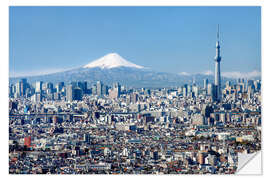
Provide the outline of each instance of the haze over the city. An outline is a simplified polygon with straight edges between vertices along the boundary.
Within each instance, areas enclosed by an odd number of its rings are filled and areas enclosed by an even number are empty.
[[[214,70],[214,61],[217,24],[220,24],[221,49],[222,63],[221,61],[222,74],[245,75],[252,73],[256,75],[261,72],[261,43],[260,39],[261,33],[260,7],[10,7],[10,77],[17,76],[34,75],[55,72],[83,66],[109,53],[116,52],[132,63],[158,71],[184,74],[205,73],[212,74]]]

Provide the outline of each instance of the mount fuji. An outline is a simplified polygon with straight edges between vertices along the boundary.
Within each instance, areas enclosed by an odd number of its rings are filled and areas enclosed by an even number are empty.
[[[116,53],[111,53],[101,57],[101,58],[91,62],[83,67],[84,68],[94,68],[98,67],[102,69],[110,69],[120,67],[125,67],[136,68],[141,69],[145,67],[141,66],[140,66],[130,62],[126,60]]]
[[[14,78],[10,78],[10,83],[14,83],[18,82],[22,78],[27,78],[28,82],[32,83],[36,81],[52,82],[54,83],[58,82],[62,82],[69,83],[73,81],[86,81],[91,84],[97,81],[101,81],[109,85],[113,84],[114,82],[118,82],[121,84],[133,87],[165,87],[178,86],[183,84],[192,82],[192,77],[177,74],[161,72],[157,72],[148,68],[130,62],[122,57],[116,53],[110,53],[81,67],[68,70],[60,72],[43,75],[18,77]]]

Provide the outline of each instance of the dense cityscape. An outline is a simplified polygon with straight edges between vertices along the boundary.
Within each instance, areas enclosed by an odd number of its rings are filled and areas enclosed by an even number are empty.
[[[90,83],[86,81],[59,82],[55,83],[38,81],[30,84],[25,77],[9,87],[9,174],[16,174],[235,174],[238,169],[238,153],[250,154],[261,150],[261,80],[239,78],[241,79],[221,83],[220,63],[221,59],[220,52],[219,31],[218,29],[216,46],[215,67],[215,79],[213,83],[206,79],[199,83],[204,85],[200,86],[195,82],[176,87],[164,88],[139,88],[129,87],[118,83],[106,84],[101,81]],[[113,54],[113,59],[102,58],[88,66],[100,65],[104,68],[119,63],[127,66],[141,68],[134,64],[128,62]]]
[[[130,89],[115,82],[111,88],[99,81],[88,88],[87,82],[73,82],[67,85],[60,81],[55,85],[49,82],[37,82],[33,84],[28,83],[25,78],[14,85],[10,85],[9,119],[9,173],[14,174],[42,174],[46,173],[59,174],[189,174],[203,174],[207,173],[232,174],[237,170],[237,153],[252,153],[261,149],[261,85],[260,80],[249,80],[239,79],[236,83],[226,82],[226,86],[222,89],[222,102],[215,101],[214,85],[205,78],[203,87],[199,87],[195,83],[176,88],[149,89]]]

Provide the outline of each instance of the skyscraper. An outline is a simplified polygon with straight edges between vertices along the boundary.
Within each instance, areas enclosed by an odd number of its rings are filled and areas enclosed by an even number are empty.
[[[214,96],[215,101],[216,101],[220,102],[221,100],[221,95],[222,97],[221,90],[221,85],[220,68],[220,60],[221,62],[220,50],[219,33],[219,27],[218,25],[217,37],[216,48],[215,65],[215,98]]]
[[[77,100],[78,101],[82,100],[83,92],[81,88],[77,87],[75,87],[73,91],[74,96],[73,94],[73,100]]]
[[[59,93],[61,92],[64,86],[64,82],[58,82],[56,85],[56,92]]]
[[[215,89],[216,89],[214,85],[211,83],[209,84],[208,85],[207,89],[207,93],[210,97],[211,96],[212,99],[215,99]]]
[[[83,82],[78,82],[78,87],[81,88],[81,89],[84,95],[85,94],[87,93],[87,82],[85,81]]]
[[[197,86],[193,86],[193,90],[195,97],[198,97],[199,95],[199,87]]]
[[[53,91],[53,83],[51,82],[47,82],[46,85],[46,89],[50,89],[48,90]]]
[[[42,86],[43,82],[41,81],[37,81],[36,84],[35,91],[38,92],[42,92]]]
[[[204,79],[203,83],[204,81],[204,89],[207,90],[208,83],[208,79]]]
[[[74,86],[74,84],[70,84],[67,86],[66,93],[67,91],[66,96],[67,101],[71,102],[75,100],[79,101],[83,99],[82,98],[83,94],[82,89],[77,86]]]
[[[187,95],[187,84],[184,84],[183,91],[183,97],[186,97]]]
[[[96,84],[93,84],[92,89],[92,93],[93,95],[97,95],[97,88]]]
[[[117,97],[120,97],[121,91],[121,87],[119,83],[117,82],[118,83],[114,83],[113,86],[114,89],[117,93]]]
[[[117,82],[118,83],[114,83],[112,89],[110,89],[110,93],[109,94],[110,98],[115,99],[120,97],[121,91],[121,87],[119,83]]]
[[[71,84],[70,83],[67,87],[66,92],[66,97],[67,101],[72,102],[73,100],[73,96],[74,96],[73,92],[74,90],[74,86]]]
[[[20,88],[21,90],[20,89],[21,95],[26,95],[27,81],[28,80],[24,78],[20,80]]]
[[[98,96],[102,96],[104,94],[102,93],[103,83],[101,81],[97,81],[96,85],[97,89],[97,94]]]
[[[17,97],[21,96],[22,92],[21,94],[21,82],[17,82],[15,86],[16,86],[16,97]]]

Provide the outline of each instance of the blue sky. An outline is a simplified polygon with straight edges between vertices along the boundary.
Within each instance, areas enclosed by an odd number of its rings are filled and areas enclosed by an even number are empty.
[[[221,53],[222,57],[221,68],[222,72],[238,72],[245,73],[261,70],[261,7],[10,7],[10,60],[9,64],[10,76],[27,75],[58,71],[84,65],[100,57],[112,52],[116,52],[124,58],[132,62],[158,71],[180,73],[178,72],[196,73],[209,71],[214,71],[214,65],[215,47],[217,24],[220,24],[221,32]]]

